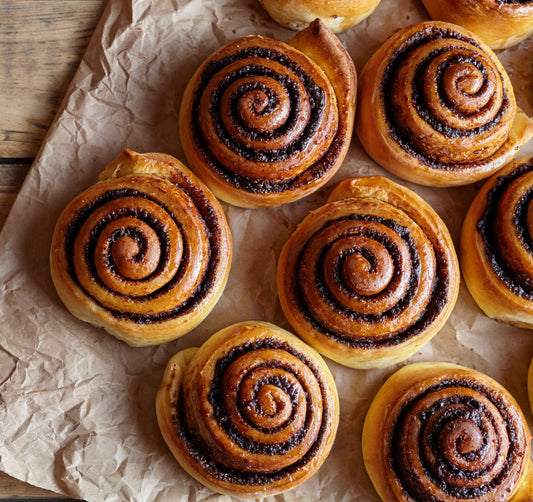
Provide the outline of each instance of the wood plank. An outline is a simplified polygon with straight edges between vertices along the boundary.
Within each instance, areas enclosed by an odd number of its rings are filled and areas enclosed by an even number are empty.
[[[18,192],[30,167],[33,160],[32,158],[20,159],[4,159],[0,158],[0,230],[2,229],[9,212],[14,202]]]
[[[18,497],[30,498],[34,501],[45,502],[52,500],[57,500],[64,502],[74,501],[76,499],[71,499],[61,496],[49,491],[41,489],[23,482],[11,477],[4,473],[0,472],[0,500],[3,500],[8,497],[16,497],[21,502],[25,500]]]
[[[0,230],[3,225],[33,159],[36,155],[48,128],[62,100],[67,87],[77,68],[107,0],[49,0],[45,1],[25,0],[0,0]],[[66,502],[71,500],[22,482],[0,472],[0,501],[14,496],[19,500],[37,500],[44,502],[59,499]]]
[[[0,5],[0,111],[0,157],[34,157],[59,106],[69,83],[77,68],[91,36],[105,6],[106,0],[57,0],[53,1],[17,0],[1,0]]]

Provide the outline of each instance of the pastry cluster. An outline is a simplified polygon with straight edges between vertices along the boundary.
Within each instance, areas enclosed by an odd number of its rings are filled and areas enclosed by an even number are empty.
[[[333,31],[343,31],[371,14],[380,0],[342,1],[259,0],[275,19],[284,26],[301,30],[287,43],[256,35],[226,43],[201,64],[188,83],[179,112],[180,137],[189,168],[168,154],[125,151],[103,171],[98,182],[73,199],[63,211],[54,230],[50,254],[51,276],[59,296],[71,313],[135,347],[168,342],[193,330],[215,306],[229,277],[233,243],[220,200],[244,208],[265,208],[295,201],[323,187],[339,169],[348,151],[354,127],[364,149],[382,167],[408,181],[437,187],[468,184],[492,176],[479,191],[463,223],[460,259],[465,281],[474,299],[490,318],[533,329],[533,158],[511,162],[520,147],[533,136],[533,122],[517,107],[510,79],[492,49],[518,42],[533,30],[533,1],[422,1],[434,20],[400,29],[369,59],[360,76],[358,93],[354,62]],[[281,308],[298,337],[266,322],[242,322],[217,331],[201,347],[182,350],[169,360],[156,399],[157,420],[164,440],[183,469],[211,490],[237,497],[261,497],[278,494],[301,484],[316,473],[332,449],[339,421],[339,403],[335,382],[322,356],[352,368],[368,369],[394,365],[415,354],[436,335],[449,318],[458,297],[460,278],[459,264],[450,233],[436,211],[415,192],[382,176],[347,178],[332,191],[327,202],[309,213],[297,226],[279,254],[277,286]],[[382,386],[368,410],[363,431],[363,460],[382,501],[504,500],[533,491],[533,481],[527,481],[531,442],[526,420],[511,394],[488,376],[467,368],[442,362],[405,365]]]

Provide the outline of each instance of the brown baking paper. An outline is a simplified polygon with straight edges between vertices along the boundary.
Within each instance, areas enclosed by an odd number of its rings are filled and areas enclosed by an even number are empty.
[[[266,320],[291,330],[278,304],[275,281],[276,262],[282,245],[308,211],[321,205],[336,182],[350,176],[379,174],[391,177],[366,155],[355,138],[342,168],[326,187],[308,198],[276,209],[248,210],[224,205],[234,240],[234,261],[225,293],[212,313],[197,329],[175,342],[152,348],[132,348],[70,315],[59,300],[49,277],[48,254],[54,224],[64,206],[77,194],[95,182],[100,171],[126,147],[142,152],[161,151],[184,159],[178,137],[177,114],[185,84],[197,66],[220,45],[234,38],[256,33],[288,41],[294,34],[276,25],[254,0],[110,0],[61,108],[14,205],[0,239],[1,318],[0,323],[0,469],[31,484],[89,501],[147,501],[228,500],[195,482],[177,465],[159,434],[154,411],[154,397],[167,359],[179,349],[199,345],[211,334],[229,324],[245,320]],[[505,326],[485,318],[462,285],[457,306],[441,332],[424,349],[402,364],[439,359],[476,368],[499,380],[517,398],[532,426],[526,391],[527,366],[533,354],[533,332]],[[337,440],[321,471],[303,485],[275,499],[279,501],[378,501],[363,465],[360,444],[363,419],[371,399],[383,381],[401,365],[369,371],[349,369],[328,361],[338,386],[341,414]],[[372,52],[397,29],[428,17],[416,0],[383,0],[374,13],[363,23],[340,35],[359,71]],[[424,197],[446,221],[457,245],[462,219],[477,187],[446,189],[426,188],[403,182]],[[533,39],[499,54],[512,79],[520,106],[533,115]],[[532,143],[523,149],[520,156],[533,154]]]

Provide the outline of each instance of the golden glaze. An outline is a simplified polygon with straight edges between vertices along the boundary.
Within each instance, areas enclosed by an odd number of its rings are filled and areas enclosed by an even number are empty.
[[[233,41],[219,49],[200,66],[191,79],[183,96],[179,120],[181,142],[190,165],[218,197],[234,205],[245,207],[264,207],[287,203],[312,193],[331,178],[345,157],[352,135],[356,95],[356,75],[352,60],[336,36],[318,20],[293,38],[288,44],[259,36],[251,36]],[[317,116],[310,104],[316,102],[308,92],[304,72],[324,94],[324,106],[317,128],[313,129],[313,117]],[[211,65],[223,60],[228,61],[204,83],[203,74],[210,74]],[[300,102],[297,115],[290,111],[291,92],[296,93]],[[253,54],[259,47],[261,51],[275,51],[276,57],[262,57]],[[235,78],[227,88],[221,85],[227,75]],[[305,137],[306,147],[293,149]],[[225,136],[232,139],[222,141],[219,131]],[[281,158],[270,153],[282,151]],[[213,168],[212,163],[217,163],[224,168]],[[287,118],[296,116],[294,125]]]
[[[293,329],[306,341],[327,357],[351,367],[370,368],[389,365],[409,357],[434,336],[446,321],[455,304],[459,286],[458,264],[451,238],[445,225],[429,205],[413,192],[383,177],[370,177],[345,180],[332,192],[326,205],[310,213],[300,224],[282,249],[278,265],[278,292],[282,308]],[[408,334],[411,328],[434,302],[434,285],[437,280],[437,271],[447,277],[447,289],[443,291],[445,301],[434,319],[413,337]],[[410,248],[405,235],[400,235],[394,225],[408,230],[418,257],[416,283],[411,284],[413,268]],[[393,272],[391,248],[397,253]],[[408,294],[410,299],[403,307],[398,307]],[[402,336],[401,341],[387,342],[397,335]],[[393,308],[398,309],[397,315],[386,316]],[[364,337],[366,346],[356,345]],[[341,341],[340,336],[352,342]],[[366,320],[364,316],[377,317]],[[336,279],[339,266],[340,278]],[[361,316],[355,320],[352,314]]]
[[[330,29],[336,33],[344,31],[361,22],[369,16],[379,4],[381,0],[259,0],[261,4],[275,21],[287,28],[297,31],[305,28],[318,18]]]
[[[478,229],[478,223],[487,207],[488,195],[501,180],[512,175],[524,166],[533,164],[533,158],[523,158],[514,161],[498,172],[485,183],[472,202],[464,220],[461,236],[460,263],[465,282],[474,299],[486,315],[497,320],[529,329],[533,329],[533,301],[516,293],[505,281],[501,279],[486,248],[485,241]],[[510,184],[501,196],[492,202],[496,205],[495,220],[487,223],[495,229],[491,244],[495,245],[499,256],[498,263],[514,275],[512,283],[519,288],[530,289],[533,284],[533,277],[531,265],[533,258],[530,251],[519,234],[521,228],[525,225],[526,235],[531,235],[531,209],[524,216],[525,220],[517,226],[515,220],[515,214],[520,202],[521,197],[533,188],[533,167],[530,167],[519,177]],[[529,202],[528,209],[533,206]]]
[[[428,362],[405,366],[390,377],[376,394],[366,415],[363,429],[362,446],[365,466],[377,492],[384,502],[410,502],[429,499],[446,502],[472,500],[483,502],[507,501],[516,494],[513,502],[532,500],[525,491],[530,481],[530,435],[526,420],[519,406],[508,391],[488,376],[471,369],[444,362]],[[454,488],[465,490],[454,492]]]
[[[171,451],[182,467],[199,482],[218,492],[239,497],[261,497],[283,492],[300,484],[313,475],[327,457],[335,437],[338,421],[338,398],[333,378],[321,356],[293,335],[271,324],[260,322],[243,322],[225,328],[208,339],[200,349],[185,349],[170,359],[160,385],[156,400],[156,411],[160,430]],[[207,451],[214,463],[208,464],[195,454],[197,445],[202,445],[201,450]],[[258,451],[250,451],[239,438],[259,445]],[[261,450],[289,445],[271,454],[266,454]],[[231,423],[237,439],[227,432],[226,423]],[[193,439],[194,445],[184,439],[188,434]],[[216,396],[220,396],[216,409],[213,403]]]
[[[460,25],[476,34],[492,49],[502,49],[516,45],[533,33],[533,1],[507,3],[496,0],[421,0],[432,19],[444,21]]]
[[[80,319],[105,329],[113,335],[133,346],[154,345],[174,339],[188,332],[204,319],[219,299],[228,277],[232,252],[230,231],[219,203],[195,175],[175,158],[159,153],[139,154],[126,149],[100,176],[100,181],[79,195],[64,209],[55,227],[50,253],[51,275],[58,294],[71,313]],[[92,204],[111,193],[128,189],[128,194],[110,197],[105,204],[98,204],[89,210]],[[195,307],[170,316],[164,314],[192,301]],[[87,212],[78,230],[72,231],[71,224],[83,211]],[[195,296],[200,287],[206,288],[195,301]],[[211,247],[215,241],[218,249],[215,256]],[[203,219],[208,214],[214,227]],[[194,198],[191,194],[193,188],[199,192]],[[154,319],[161,312],[164,319]]]

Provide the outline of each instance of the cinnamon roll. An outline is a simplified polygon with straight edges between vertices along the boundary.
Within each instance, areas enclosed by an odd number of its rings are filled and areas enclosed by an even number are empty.
[[[523,144],[533,136],[533,122],[517,106],[509,77],[491,49],[472,33],[456,25],[440,22],[426,22],[413,25],[397,32],[367,62],[360,77],[360,90],[356,130],[363,147],[378,164],[400,177],[421,184],[435,186],[447,186],[468,184],[489,176],[512,159]]]
[[[371,368],[389,365],[407,358],[429,341],[445,323],[457,299],[459,284],[459,269],[452,241],[446,226],[432,208],[415,193],[383,177],[369,177],[344,180],[331,194],[327,204],[309,214],[299,225],[283,248],[279,258],[277,279],[279,299],[285,315],[297,334],[321,353],[342,364],[358,368]]]
[[[50,254],[51,276],[59,296],[71,313],[82,320],[105,328],[109,333],[133,346],[154,345],[174,339],[193,329],[213,308],[221,294],[228,276],[232,252],[229,228],[219,203],[197,177],[175,158],[159,153],[140,154],[126,149],[100,176],[100,181],[73,199],[61,214],[54,230]]]
[[[178,353],[168,362],[156,399],[157,418],[161,432],[169,448],[184,470],[204,485],[220,493],[243,497],[261,497],[283,492],[300,484],[311,477],[326,459],[334,440],[338,422],[338,399],[333,378],[321,356],[293,335],[271,324],[260,322],[244,322],[227,327],[213,335],[199,349],[191,348]]]
[[[421,0],[431,17],[438,20],[454,23],[460,25],[476,34],[492,49],[502,49],[516,45],[533,33],[533,0]]]
[[[429,362],[406,366],[391,376],[378,392],[371,404],[364,422],[362,444],[365,466],[377,492],[383,501],[457,501],[474,500],[480,502],[508,501],[515,495],[525,480],[530,462],[530,435],[527,423],[516,401],[506,389],[486,375],[471,369],[443,362]],[[513,498],[515,502],[530,500],[530,498]]]
[[[251,36],[233,41],[218,50],[202,64],[190,80],[183,96],[179,119],[181,140],[189,164],[218,198],[235,205],[245,207],[262,207],[283,204],[307,195],[326,183],[337,170],[345,156],[351,139],[355,109],[356,75],[352,60],[336,36],[318,20],[308,28],[299,33],[287,44],[259,36]]]
[[[297,31],[305,28],[318,17],[327,27],[336,33],[344,31],[361,22],[369,16],[379,4],[381,0],[330,0],[326,2],[322,0],[259,0],[260,3],[273,19],[284,27]]]
[[[533,329],[533,157],[520,159],[512,162],[489,179],[475,197],[466,215],[463,225],[461,237],[461,266],[465,282],[474,299],[487,316],[512,325]]]

